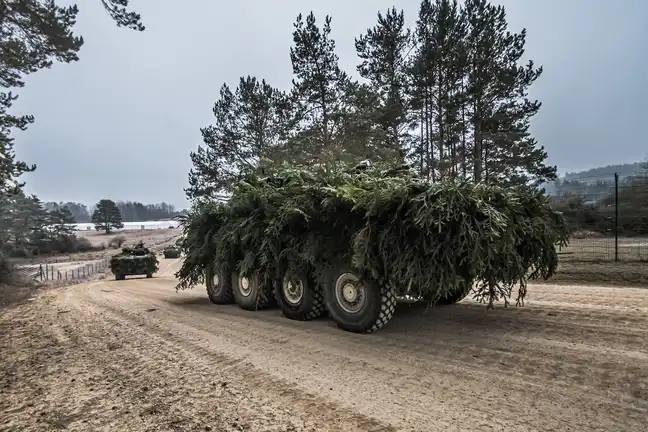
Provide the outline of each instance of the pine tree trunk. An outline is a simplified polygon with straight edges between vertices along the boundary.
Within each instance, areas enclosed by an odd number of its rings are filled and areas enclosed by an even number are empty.
[[[481,181],[482,177],[482,128],[481,113],[477,110],[475,110],[474,133],[474,170],[473,174],[475,182]]]

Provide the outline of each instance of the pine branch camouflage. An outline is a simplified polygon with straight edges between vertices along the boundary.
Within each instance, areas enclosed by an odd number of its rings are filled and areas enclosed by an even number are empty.
[[[146,248],[140,243],[134,248],[122,248],[122,252],[111,257],[110,264],[110,269],[117,279],[122,279],[126,276],[131,275],[146,275],[150,277],[158,271],[158,267],[159,261],[155,253]]]
[[[524,301],[527,280],[551,276],[557,268],[557,246],[567,244],[567,232],[562,216],[551,209],[543,192],[524,186],[505,188],[499,186],[458,180],[450,180],[431,184],[406,170],[386,172],[373,169],[352,172],[343,168],[309,171],[283,167],[265,178],[249,177],[235,185],[233,194],[228,203],[204,203],[193,208],[183,223],[182,248],[186,258],[177,276],[179,280],[178,289],[187,289],[203,281],[206,266],[214,265],[227,271],[237,270],[244,274],[257,273],[268,283],[274,283],[280,274],[309,270],[319,285],[326,285],[328,270],[342,262],[350,263],[364,278],[395,287],[397,295],[419,296],[430,299],[444,299],[465,291],[466,284],[476,284],[476,297],[492,306],[494,301],[504,299],[507,305],[514,287],[519,286],[517,303]]]

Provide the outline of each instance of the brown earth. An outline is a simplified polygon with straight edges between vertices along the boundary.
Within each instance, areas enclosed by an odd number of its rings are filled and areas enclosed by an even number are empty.
[[[648,427],[648,289],[531,285],[526,307],[490,310],[469,301],[425,312],[419,307],[401,308],[390,325],[374,335],[356,335],[338,330],[329,319],[303,323],[284,319],[277,310],[247,313],[234,306],[214,306],[201,289],[176,294],[172,275],[180,261],[161,259],[161,271],[155,279],[105,280],[42,292],[35,300],[0,312],[0,430],[7,431],[350,431],[645,431]]]

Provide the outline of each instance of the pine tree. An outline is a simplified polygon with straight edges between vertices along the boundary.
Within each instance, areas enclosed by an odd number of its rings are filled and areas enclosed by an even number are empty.
[[[75,224],[76,222],[72,213],[67,207],[61,206],[57,206],[56,208],[48,212],[49,219],[52,226],[52,231],[56,237],[63,237],[71,235],[74,233],[74,229],[71,225]]]
[[[361,62],[357,69],[361,77],[369,81],[369,89],[375,93],[375,97],[366,97],[355,103],[367,103],[371,104],[364,107],[364,116],[370,118],[377,125],[377,137],[386,149],[398,155],[398,162],[403,162],[406,155],[407,135],[406,60],[410,50],[411,40],[411,31],[405,27],[404,13],[393,8],[383,14],[378,12],[377,25],[355,40],[355,47]]]
[[[318,27],[313,11],[304,19],[300,13],[294,25],[293,42],[290,53],[294,77],[291,98],[295,112],[294,113],[293,131],[287,145],[295,154],[299,154],[300,158],[298,162],[305,163],[321,162],[339,157],[339,151],[335,149],[336,140],[345,118],[347,108],[345,91],[349,85],[349,79],[346,73],[340,69],[335,51],[335,42],[331,38],[331,17],[326,16],[322,29]]]
[[[72,28],[75,23],[77,11],[76,6],[66,7],[55,6],[54,2],[8,0],[0,3],[0,14],[3,24],[0,30],[0,50],[3,54],[0,60],[0,86],[4,89],[19,88],[25,86],[24,77],[29,74],[51,66],[54,59],[65,63],[78,60],[77,53],[83,43],[83,39],[75,37],[72,33]],[[16,160],[13,147],[14,139],[11,135],[14,130],[25,130],[35,119],[30,115],[18,116],[12,115],[9,111],[17,97],[10,91],[1,91],[0,96],[0,196],[10,193],[16,193],[23,185],[15,180],[22,174],[34,170],[36,166],[29,166],[23,162]]]
[[[249,76],[241,79],[234,92],[225,84],[221,87],[220,96],[213,109],[215,120],[214,124],[201,129],[204,145],[190,155],[193,166],[189,175],[189,188],[185,191],[190,199],[201,197],[215,197],[227,191],[232,182],[242,174],[257,170],[262,159],[277,145],[282,134],[282,113],[285,96],[278,90],[269,85],[265,80],[259,81],[255,78]]]
[[[144,31],[145,27],[141,22],[141,15],[134,12],[129,12],[127,8],[129,4],[129,0],[100,0],[104,8],[119,27],[125,27],[139,31]]]
[[[75,24],[78,11],[77,5],[59,6],[52,0],[3,0],[0,4],[0,16],[2,20],[0,31],[0,86],[5,90],[0,93],[0,196],[16,192],[24,185],[16,180],[23,173],[33,171],[36,167],[16,159],[12,134],[16,130],[25,130],[35,119],[30,115],[12,115],[9,111],[17,97],[9,90],[23,87],[26,76],[39,70],[51,67],[54,60],[65,63],[78,61],[78,52],[83,44],[83,39],[75,36],[72,31]],[[118,25],[140,31],[144,30],[139,14],[127,10],[128,0],[101,0],[102,5]]]
[[[472,118],[473,136],[473,175],[476,180],[505,183],[539,183],[556,178],[556,166],[545,166],[546,152],[529,133],[530,120],[539,111],[541,103],[527,98],[529,88],[542,73],[542,67],[536,69],[532,60],[524,66],[519,66],[519,62],[525,52],[526,30],[516,33],[508,32],[505,7],[490,5],[487,0],[466,0],[465,7],[468,30],[466,39],[468,68],[467,87],[467,104]]]
[[[379,112],[377,110],[381,102],[378,94],[367,84],[349,81],[347,90],[343,92],[345,98],[346,111],[341,118],[340,127],[335,139],[329,147],[329,155],[327,159],[346,163],[355,164],[360,160],[368,158],[375,162],[380,161],[385,161],[392,164],[401,159],[398,150],[387,144],[388,138],[386,133],[380,126]]]
[[[433,181],[449,176],[458,176],[463,170],[459,168],[464,163],[463,128],[460,115],[463,96],[461,81],[465,73],[465,49],[464,45],[465,21],[457,0],[423,0],[421,4],[415,32],[416,50],[410,69],[412,107],[417,113],[415,123],[419,130],[418,144],[414,146],[413,156],[418,163],[420,173]]]
[[[97,204],[92,214],[91,221],[95,226],[95,230],[99,231],[103,230],[107,234],[111,233],[113,229],[123,229],[122,216],[115,202],[108,199],[102,199]]]

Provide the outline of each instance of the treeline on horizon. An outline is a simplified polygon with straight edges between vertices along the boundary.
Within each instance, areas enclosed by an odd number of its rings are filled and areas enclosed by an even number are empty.
[[[550,198],[553,208],[562,211],[572,231],[588,231],[603,236],[648,236],[648,161],[636,164],[614,165],[596,168],[580,173],[572,173],[553,182]],[[615,185],[614,173],[619,175],[619,182]]]
[[[124,222],[139,222],[165,220],[186,213],[186,210],[177,210],[174,205],[164,202],[156,204],[144,204],[139,202],[129,201],[116,201],[115,203],[121,214],[121,220]],[[42,205],[47,211],[51,211],[57,208],[66,208],[70,211],[75,223],[90,223],[92,214],[96,205],[89,207],[84,204],[75,202],[46,202]]]

